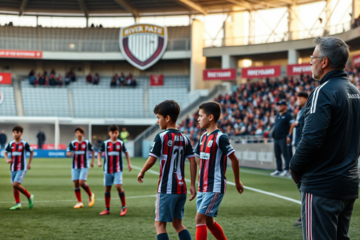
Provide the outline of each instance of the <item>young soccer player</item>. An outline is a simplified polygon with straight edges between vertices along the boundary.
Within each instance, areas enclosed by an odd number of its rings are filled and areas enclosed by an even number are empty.
[[[106,215],[110,214],[110,207],[111,191],[112,185],[116,184],[115,185],[119,195],[122,205],[120,216],[126,215],[127,211],[124,189],[122,188],[123,170],[122,152],[124,152],[127,160],[129,173],[132,170],[130,156],[125,146],[124,142],[118,139],[119,133],[119,128],[115,125],[111,125],[108,129],[108,133],[110,138],[102,143],[99,150],[98,155],[98,166],[101,167],[102,165],[101,161],[103,152],[105,154],[104,167],[104,174],[105,196],[105,205],[106,209],[99,214],[102,215]]]
[[[239,162],[235,154],[235,152],[226,135],[223,134],[217,127],[217,123],[221,113],[221,105],[215,102],[207,102],[199,105],[199,116],[198,121],[201,128],[206,129],[206,132],[201,136],[200,141],[195,151],[195,153],[200,159],[199,181],[198,188],[197,205],[196,224],[196,240],[207,240],[207,227],[217,240],[227,240],[221,226],[213,220],[217,215],[218,209],[222,200],[223,199],[226,187],[226,180],[225,175],[227,164],[227,157],[229,157],[232,163],[232,167],[234,174],[236,189],[241,194],[244,189],[239,176]]]
[[[72,165],[72,179],[74,183],[74,187],[75,195],[77,199],[78,203],[73,207],[76,209],[85,207],[82,202],[81,195],[80,186],[85,190],[88,195],[89,199],[89,204],[88,202],[89,208],[93,206],[95,202],[95,194],[91,192],[90,187],[86,184],[89,167],[88,169],[89,162],[88,164],[89,151],[93,152],[92,153],[92,160],[90,165],[93,169],[95,156],[95,152],[90,142],[84,139],[85,130],[81,127],[77,127],[75,130],[75,134],[76,140],[72,141],[69,145],[67,151],[67,157],[73,156]]]
[[[33,208],[34,200],[34,195],[30,194],[21,184],[25,176],[27,170],[31,169],[31,164],[33,156],[33,150],[27,142],[21,139],[23,131],[23,129],[20,125],[13,128],[13,136],[14,140],[8,143],[4,154],[6,162],[10,164],[11,176],[12,183],[13,187],[13,192],[16,204],[9,210],[16,210],[22,208],[20,201],[20,196],[19,192],[23,193],[28,199],[29,205],[29,209]],[[26,152],[30,152],[29,162],[27,165],[26,156]],[[11,154],[11,160],[8,155],[8,154]]]
[[[190,167],[191,183],[190,190],[191,194],[190,201],[194,199],[196,195],[195,184],[197,166],[190,140],[176,128],[176,122],[180,112],[180,107],[175,101],[169,100],[159,104],[154,108],[154,112],[157,116],[160,128],[165,130],[156,135],[152,148],[149,154],[150,155],[144,166],[138,175],[138,181],[142,184],[145,173],[155,164],[157,159],[160,158],[160,174],[155,205],[155,226],[157,234],[157,240],[169,240],[166,230],[166,223],[170,221],[177,232],[180,240],[190,240],[191,237],[188,231],[182,223],[187,190],[185,180],[185,175],[184,171],[185,165],[185,158],[190,159]]]

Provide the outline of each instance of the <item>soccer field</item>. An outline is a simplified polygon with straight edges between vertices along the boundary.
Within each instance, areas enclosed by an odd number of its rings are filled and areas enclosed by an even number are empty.
[[[4,159],[0,159],[0,239],[156,239],[156,233],[153,226],[155,197],[158,178],[157,173],[159,169],[157,164],[152,168],[153,172],[146,173],[143,185],[137,182],[138,169],[144,164],[144,159],[132,158],[133,171],[129,173],[125,164],[124,169],[123,185],[127,198],[128,214],[124,217],[119,216],[121,206],[117,192],[113,187],[111,205],[111,215],[99,216],[100,212],[104,209],[104,193],[102,168],[95,167],[89,171],[88,184],[96,196],[95,205],[91,208],[87,207],[87,196],[82,189],[82,196],[85,207],[81,209],[72,209],[76,202],[71,179],[71,159],[35,159],[23,182],[28,191],[35,195],[35,204],[33,209],[29,210],[26,198],[21,194],[23,209],[15,211],[8,210],[14,203],[10,179],[9,166],[5,163]],[[270,177],[268,171],[248,169],[242,169],[241,174],[241,179],[244,185],[255,189],[247,188],[241,196],[237,193],[235,187],[228,184],[227,191],[220,207],[217,220],[222,226],[226,235],[229,240],[238,239],[281,239],[298,240],[302,239],[301,230],[293,226],[294,221],[300,216],[300,205],[290,199],[300,200],[300,195],[291,179]],[[186,202],[184,224],[188,228],[194,240],[196,206],[195,202]],[[360,239],[360,204],[357,200],[354,209],[350,231],[350,238],[355,239]],[[169,239],[179,239],[169,223],[168,229]],[[228,181],[233,181],[232,167],[228,167],[227,176]],[[186,177],[189,178],[189,168],[187,164]],[[265,193],[270,192],[280,196],[272,196]],[[256,188],[267,192],[255,192]],[[210,233],[208,239],[214,239]],[[281,196],[292,199],[278,198]]]

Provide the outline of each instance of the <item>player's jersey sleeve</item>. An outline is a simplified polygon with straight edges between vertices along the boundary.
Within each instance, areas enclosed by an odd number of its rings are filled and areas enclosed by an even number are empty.
[[[232,153],[235,152],[235,151],[229,141],[228,137],[225,135],[221,135],[219,138],[219,147],[222,152],[228,156]]]
[[[193,148],[190,141],[188,137],[186,137],[187,139],[188,144],[186,146],[185,153],[185,157],[188,158],[195,157],[195,155],[193,149]]]
[[[154,157],[159,158],[161,155],[161,139],[159,135],[156,135],[156,136],[153,143],[152,148],[151,147],[149,155]]]
[[[11,145],[9,142],[6,147],[5,151],[11,153],[12,151]]]
[[[72,143],[70,143],[67,149],[68,152],[70,152],[74,151],[74,147]]]
[[[125,153],[128,151],[126,147],[124,142],[122,142],[122,151]]]
[[[100,145],[99,152],[105,152],[105,143],[104,142]]]
[[[29,152],[32,152],[33,150],[27,142],[26,141],[24,148],[25,146],[25,150]]]
[[[94,149],[91,143],[90,142],[89,140],[88,143],[88,150],[93,151]]]

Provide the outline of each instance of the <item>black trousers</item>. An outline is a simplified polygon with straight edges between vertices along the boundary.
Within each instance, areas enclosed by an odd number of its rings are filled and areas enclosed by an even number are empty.
[[[285,138],[278,140],[274,140],[274,150],[276,159],[277,169],[278,171],[282,171],[283,170],[281,154],[282,155],[283,155],[285,162],[285,168],[284,170],[289,170],[289,165],[290,161],[289,150],[286,141],[286,136]]]
[[[323,198],[309,193],[301,192],[302,210],[302,216],[303,240],[350,240],[348,232],[355,199],[347,200],[338,200]]]

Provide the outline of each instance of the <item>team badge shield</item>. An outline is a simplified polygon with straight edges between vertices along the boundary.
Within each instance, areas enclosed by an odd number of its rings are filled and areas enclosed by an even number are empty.
[[[162,27],[157,25],[149,24],[136,24],[120,29],[120,35],[119,42],[121,51],[126,60],[131,64],[141,70],[144,70],[155,64],[159,60],[160,60],[166,50],[168,37],[166,27]]]

